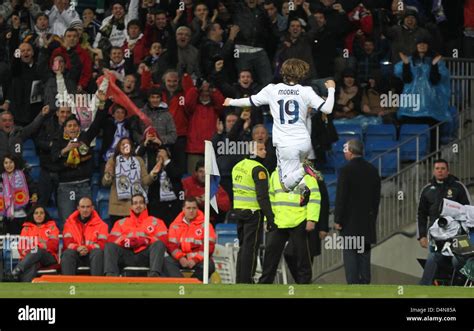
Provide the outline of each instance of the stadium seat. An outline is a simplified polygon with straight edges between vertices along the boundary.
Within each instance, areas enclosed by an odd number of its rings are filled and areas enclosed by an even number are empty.
[[[326,183],[327,186],[330,203],[330,207],[331,209],[335,207],[336,194],[337,186],[337,182],[334,182],[330,183]]]
[[[217,244],[223,245],[224,247],[226,243],[236,244],[237,240],[237,225],[235,224],[227,223],[220,223],[215,226],[217,240]]]
[[[30,170],[30,174],[33,179],[33,180],[38,181],[38,180],[40,177],[40,165],[39,158],[35,155],[31,155],[29,156],[24,156],[24,159],[27,165],[27,166]]]
[[[423,158],[428,152],[429,148],[430,135],[428,130],[430,126],[426,125],[406,124],[401,126],[400,135],[400,143],[402,143],[410,139],[411,139],[408,143],[405,143],[401,148],[401,157],[403,161],[411,161],[416,160],[417,156],[416,157],[417,144],[416,139],[412,139],[414,137],[419,136],[419,159]]]
[[[336,130],[339,136],[339,141],[341,141],[344,143],[351,139],[357,139],[361,141],[363,141],[363,134],[362,127],[358,125],[346,124],[338,124],[340,125],[335,125]]]
[[[46,207],[46,209],[48,212],[51,218],[56,221],[57,224],[59,220],[59,218],[58,209],[55,207]]]
[[[396,129],[394,125],[388,124],[381,124],[377,125],[370,125],[367,127],[365,141],[365,145],[367,146],[373,143],[380,141],[396,141]]]
[[[109,200],[110,194],[110,189],[99,189],[97,196],[96,202],[97,210],[101,218],[107,223],[109,218],[108,211]]]
[[[31,139],[25,140],[22,146],[23,148],[22,152],[23,156],[28,155],[37,155],[36,151],[36,147],[33,140]]]
[[[344,145],[346,141],[344,141],[340,140],[333,144],[331,153],[330,151],[332,161],[336,170],[336,172],[341,168],[347,163],[347,160],[345,160],[343,149],[343,145]]]
[[[377,156],[382,154],[399,145],[397,141],[386,141],[382,140],[380,141],[375,141],[367,146],[367,159],[379,170],[379,174],[383,177],[387,177],[392,175],[397,172],[397,150],[393,150],[385,154],[380,158],[376,158]]]

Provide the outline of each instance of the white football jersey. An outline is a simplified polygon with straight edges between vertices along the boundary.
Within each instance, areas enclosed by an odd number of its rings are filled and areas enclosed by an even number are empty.
[[[310,139],[310,134],[307,127],[308,112],[308,108],[314,108],[319,110],[326,101],[317,95],[312,88],[308,86],[294,85],[289,85],[282,83],[278,84],[269,84],[257,94],[250,97],[251,104],[255,106],[269,105],[273,119],[273,130],[272,134],[274,146],[285,146],[297,144],[301,139]]]

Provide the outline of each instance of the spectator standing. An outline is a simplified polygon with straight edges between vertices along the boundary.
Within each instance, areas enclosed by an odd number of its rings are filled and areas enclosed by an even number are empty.
[[[200,210],[204,212],[205,192],[205,176],[204,161],[198,161],[195,166],[195,170],[192,176],[187,177],[182,180],[182,184],[185,195],[186,198],[191,197],[195,199],[197,203]],[[210,220],[215,224],[217,218],[224,221],[225,213],[230,210],[231,206],[230,200],[228,195],[224,189],[219,184],[218,189],[216,194],[217,204],[219,210],[219,214],[220,215],[216,216],[213,211]]]
[[[92,141],[98,134],[106,115],[104,110],[106,97],[104,93],[99,91],[98,95],[100,102],[98,106],[99,110],[93,122],[87,131],[81,131],[81,122],[72,114],[63,124],[63,133],[57,136],[52,145],[51,150],[53,160],[59,168],[58,173],[59,182],[58,189],[58,199],[57,203],[60,221],[60,229],[67,218],[76,208],[76,201],[85,196],[91,196],[91,185],[90,181],[93,172],[94,162],[90,145]]]
[[[0,115],[0,158],[7,154],[11,154],[21,158],[23,150],[23,143],[27,140],[31,138],[37,133],[49,111],[49,107],[45,106],[42,110],[30,124],[24,127],[16,126],[14,117],[12,113],[8,111],[3,111]]]
[[[53,193],[55,197],[55,201],[57,201],[58,176],[59,166],[53,162],[51,151],[53,140],[62,132],[62,128],[65,121],[72,113],[70,107],[59,107],[53,115],[49,117],[44,121],[38,134],[35,140],[38,151],[38,154],[40,162],[40,176],[38,181],[39,203],[41,205],[47,206]]]
[[[193,173],[193,166],[198,161],[204,159],[204,141],[212,138],[216,130],[215,123],[223,111],[224,97],[218,89],[212,87],[206,80],[199,85],[187,91],[185,99],[185,108],[189,115],[190,113],[188,136],[186,148],[186,152],[188,157],[188,173]]]
[[[20,59],[12,56],[11,65],[11,71],[12,79],[11,84],[8,90],[9,94],[8,98],[11,102],[10,107],[12,113],[15,117],[16,122],[22,126],[30,124],[43,107],[43,87],[48,77],[48,61],[49,57],[48,52],[45,48],[40,48],[38,56],[38,60],[35,60],[35,53],[33,47],[27,43],[23,43],[19,45],[20,55]],[[12,45],[16,50],[16,46]]]
[[[79,201],[76,211],[69,216],[64,226],[63,239],[64,250],[61,257],[61,272],[65,275],[76,275],[78,266],[83,266],[90,267],[90,274],[93,276],[103,276],[104,261],[103,252],[108,235],[108,226],[100,217],[95,209],[91,198],[87,197],[83,197]]]
[[[428,257],[425,265],[423,274],[419,285],[432,285],[439,265],[446,265],[450,266],[451,258],[444,256],[438,251],[436,251],[434,242],[430,242],[428,235],[428,230],[440,215],[440,207],[445,199],[455,201],[463,205],[470,205],[471,203],[468,190],[465,185],[449,172],[449,165],[447,161],[443,159],[434,160],[433,173],[433,177],[430,182],[426,186],[422,188],[418,205],[417,220],[417,227],[418,237],[421,247],[429,249]]]
[[[102,181],[102,185],[111,187],[109,205],[109,213],[110,221],[113,226],[118,219],[128,216],[131,204],[131,198],[136,194],[142,194],[147,201],[146,189],[157,177],[160,165],[156,165],[149,174],[141,157],[136,157],[134,151],[133,144],[130,138],[125,137],[119,140],[115,149],[114,154],[107,162],[105,166],[104,175]]]
[[[0,206],[0,214],[5,225],[6,233],[14,235],[20,233],[22,225],[26,218],[26,214],[30,201],[35,204],[38,199],[36,183],[35,184],[28,173],[23,167],[21,160],[12,155],[6,154],[1,160]]]
[[[355,73],[350,69],[346,69],[342,75],[342,81],[337,90],[335,98],[336,101],[334,105],[334,119],[343,119],[345,118],[350,119],[355,117],[360,114],[360,102],[362,91],[358,85],[355,77]]]
[[[155,166],[160,169],[157,175],[157,179],[149,186],[148,193],[149,200],[148,205],[149,214],[163,220],[168,227],[179,212],[181,207],[181,202],[184,198],[182,190],[181,179],[183,173],[179,172],[179,169],[169,150],[165,147],[161,147],[154,141],[156,134],[152,129],[146,131],[144,141],[137,150],[137,154],[143,157],[148,171],[152,171]]]
[[[70,26],[74,21],[80,21],[79,15],[76,11],[74,6],[71,6],[70,0],[55,0],[52,9],[46,12],[47,16],[48,15],[52,33],[59,36],[63,36],[65,32]]]
[[[99,31],[96,36],[93,47],[102,49],[104,53],[108,53],[108,50],[111,46],[122,47],[128,37],[126,29],[127,26],[130,21],[138,18],[138,14],[139,0],[131,0],[127,12],[125,9],[125,2],[121,0],[113,0],[111,3],[112,14],[103,20]]]
[[[343,249],[343,257],[347,284],[369,284],[371,280],[370,263],[371,247],[376,241],[376,223],[380,199],[381,185],[381,181],[376,168],[362,157],[363,153],[363,144],[357,140],[349,140],[344,146],[344,158],[350,162],[340,170],[337,186],[335,210],[335,228],[340,231],[341,236],[346,237],[352,237],[352,242],[360,242],[364,244],[364,247],[349,247],[345,246]],[[353,240],[359,238],[363,240]],[[349,241],[344,238],[345,242]]]

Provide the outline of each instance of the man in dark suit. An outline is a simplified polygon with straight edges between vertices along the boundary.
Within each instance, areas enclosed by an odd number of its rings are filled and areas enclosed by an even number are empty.
[[[362,158],[363,152],[363,143],[357,140],[349,140],[344,146],[344,154],[349,163],[341,169],[337,187],[335,213],[335,229],[339,230],[344,240],[343,255],[346,278],[348,284],[370,284],[370,262],[371,244],[376,243],[376,222],[380,200],[381,182],[377,169],[372,165]]]

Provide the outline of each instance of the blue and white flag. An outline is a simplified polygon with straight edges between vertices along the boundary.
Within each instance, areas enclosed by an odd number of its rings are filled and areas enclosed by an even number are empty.
[[[220,180],[220,175],[219,170],[217,164],[215,152],[211,141],[205,141],[206,147],[206,153],[210,158],[210,169],[205,169],[205,173],[210,174],[210,204],[218,214],[217,198],[217,194]]]

